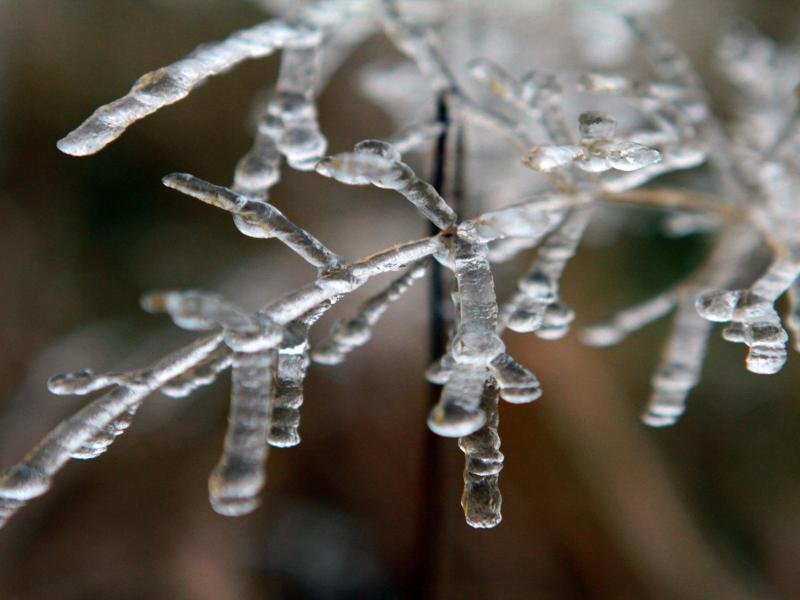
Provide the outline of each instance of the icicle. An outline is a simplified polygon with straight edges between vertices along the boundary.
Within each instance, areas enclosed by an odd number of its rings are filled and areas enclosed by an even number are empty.
[[[498,486],[499,474],[503,466],[504,457],[500,450],[500,439],[498,433],[498,389],[491,379],[486,382],[481,395],[480,408],[486,416],[486,421],[483,427],[477,431],[459,439],[459,448],[465,453],[464,486],[461,503],[468,525],[477,528],[491,528],[499,524],[502,518],[501,513],[502,498]]]
[[[309,363],[308,348],[308,326],[300,321],[294,321],[288,326],[279,350],[274,390],[271,407],[271,423],[267,438],[270,445],[274,447],[290,447],[299,444],[300,438],[298,431],[300,419],[299,410],[303,403],[303,383]]]
[[[338,321],[333,327],[329,335],[312,353],[312,359],[317,363],[330,365],[342,363],[350,351],[367,343],[371,338],[373,329],[390,305],[403,295],[413,284],[415,280],[424,276],[429,263],[428,259],[409,265],[405,273],[380,292],[363,303],[352,318]]]
[[[462,437],[474,432],[485,424],[485,415],[479,405],[484,384],[489,377],[488,368],[493,359],[504,352],[504,344],[495,331],[497,324],[497,306],[492,276],[487,257],[488,249],[487,244],[474,244],[457,236],[451,243],[458,291],[459,313],[458,328],[451,345],[451,353],[456,364],[444,387],[440,401],[431,411],[428,421],[429,428],[437,434],[449,437]]]
[[[268,437],[269,445],[276,447],[290,447],[299,444],[300,438],[298,431],[300,419],[300,408],[303,403],[303,384],[307,369],[310,364],[308,334],[311,326],[334,304],[335,300],[324,303],[287,325],[279,348],[274,392],[271,407],[271,425]]]
[[[726,322],[733,321],[737,326],[729,331],[726,339],[745,343],[750,348],[746,361],[747,370],[761,374],[774,374],[781,369],[787,359],[786,346],[788,335],[781,326],[780,318],[771,301],[752,292],[739,290],[737,291],[718,291],[705,294],[697,299],[697,310],[703,318],[716,322]]]
[[[283,52],[277,86],[277,94],[275,100],[270,103],[269,111],[277,123],[280,123],[280,134],[276,137],[277,147],[286,158],[289,165],[299,170],[312,170],[327,148],[327,141],[320,131],[317,119],[317,111],[312,99],[315,85],[318,49],[317,45],[287,43]]]
[[[354,153],[345,153],[325,158],[317,164],[316,171],[322,175],[350,185],[362,185],[371,184],[378,187],[397,191],[418,208],[420,212],[440,229],[446,230],[453,226],[457,219],[455,213],[431,185],[419,179],[410,167],[401,161],[399,153],[388,143],[376,140],[365,140],[356,145]]]
[[[238,516],[249,513],[259,505],[258,495],[265,482],[264,466],[267,458],[268,448],[267,438],[270,421],[270,403],[275,351],[268,350],[253,352],[234,352],[233,359],[231,399],[227,433],[222,457],[209,478],[209,488],[211,503],[215,511],[223,515]]]
[[[320,32],[315,28],[302,24],[289,24],[279,20],[272,20],[233,34],[222,42],[202,45],[185,58],[171,65],[143,75],[134,85],[126,96],[101,107],[79,127],[58,142],[61,151],[78,157],[95,153],[116,139],[133,123],[168,105],[183,99],[199,84],[210,77],[228,70],[243,60],[267,56],[277,48],[289,43],[313,46],[320,42]]]
[[[236,224],[242,232],[255,237],[276,237],[312,265],[324,270],[338,268],[343,262],[340,257],[331,251],[312,235],[289,220],[277,209],[268,203],[253,199],[247,196],[238,194],[227,188],[214,185],[191,175],[176,173],[163,178],[163,185],[244,218]]]
[[[280,154],[274,138],[276,132],[269,130],[274,126],[269,123],[269,117],[265,117],[265,122],[260,123],[252,147],[237,163],[234,175],[233,191],[238,194],[247,195],[266,201],[269,189],[280,180]],[[257,224],[247,223],[245,236],[252,226],[258,231]],[[241,215],[233,215],[238,227],[238,221],[246,218]]]
[[[49,489],[52,478],[68,461],[74,453],[78,453],[85,445],[106,432],[106,428],[140,403],[142,399],[170,380],[201,362],[218,347],[222,340],[222,334],[216,334],[197,341],[189,346],[169,355],[137,373],[131,384],[117,386],[58,425],[19,463],[3,471],[0,477],[0,527],[4,524],[15,512],[30,500],[43,494]]]

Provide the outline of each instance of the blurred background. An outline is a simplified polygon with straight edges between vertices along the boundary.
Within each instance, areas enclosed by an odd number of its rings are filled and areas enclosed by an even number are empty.
[[[702,260],[709,242],[701,237],[670,239],[661,234],[656,215],[633,215],[617,235],[599,226],[567,271],[562,294],[579,315],[571,335],[555,343],[515,334],[506,338],[511,353],[539,376],[545,396],[532,406],[501,406],[503,524],[491,531],[466,527],[460,505],[463,457],[453,440],[433,440],[424,423],[431,398],[422,374],[428,363],[428,289],[422,281],[387,314],[370,342],[338,367],[311,366],[298,448],[271,451],[262,508],[244,519],[216,516],[207,501],[207,476],[221,449],[227,411],[227,377],[181,401],[156,395],[146,402],[129,432],[95,462],[72,461],[56,479],[52,491],[20,512],[0,534],[0,598],[66,599],[414,598],[424,594],[440,598],[800,598],[800,372],[796,353],[778,376],[762,377],[744,371],[742,349],[713,338],[701,385],[691,394],[686,417],[675,428],[647,429],[638,419],[669,322],[658,322],[614,349],[586,349],[577,340],[579,329],[676,281]],[[0,0],[0,423],[0,465],[12,465],[52,427],[86,399],[50,396],[44,384],[52,374],[87,367],[103,370],[142,366],[189,339],[162,318],[141,314],[136,300],[146,290],[170,288],[216,289],[252,308],[312,279],[315,272],[276,242],[244,238],[225,215],[160,186],[162,175],[181,170],[224,185],[251,141],[248,124],[254,100],[277,76],[278,57],[245,64],[136,126],[101,154],[77,160],[58,153],[54,143],[98,106],[123,94],[138,76],[265,17],[257,3],[234,0]],[[425,223],[388,192],[343,186],[313,175],[287,171],[271,198],[284,212],[349,260],[425,234]],[[366,74],[398,64],[399,57],[378,35],[360,44],[320,97],[320,119],[333,152],[346,151],[359,139],[388,136],[400,125],[391,96],[384,103],[359,90]],[[694,57],[723,115],[727,92],[708,58],[726,17],[745,17],[782,42],[795,43],[800,22],[795,1],[684,1],[661,16],[660,25]],[[531,67],[578,73],[576,30],[564,22],[563,2],[531,2],[525,19],[507,2],[462,1],[453,4],[488,17],[525,63],[508,65],[517,75]],[[497,290],[503,298],[530,256],[497,268]],[[467,189],[502,189],[505,179],[485,171],[467,171]],[[319,334],[383,282],[376,282],[336,309],[317,327]],[[467,142],[479,148],[484,134],[467,130]],[[430,168],[429,157],[412,160],[421,174]],[[448,49],[458,62],[461,42],[453,37]],[[432,107],[410,106],[412,116]]]

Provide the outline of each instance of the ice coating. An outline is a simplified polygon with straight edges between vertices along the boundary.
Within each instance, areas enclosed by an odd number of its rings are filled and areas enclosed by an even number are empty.
[[[486,417],[479,405],[485,381],[489,378],[489,363],[504,351],[504,344],[496,332],[498,311],[492,275],[488,260],[488,245],[476,244],[457,236],[450,242],[457,285],[459,315],[456,334],[451,344],[451,354],[455,364],[446,382],[439,402],[432,410],[428,419],[428,426],[437,434],[448,437],[461,437],[471,434],[484,425]]]
[[[431,185],[419,179],[411,168],[400,160],[400,153],[388,143],[376,140],[366,140],[358,144],[353,153],[344,153],[325,158],[317,164],[316,169],[319,174],[352,185],[364,185],[369,184],[399,192],[427,218],[440,229],[446,230],[453,226],[457,219],[454,212]]]
[[[240,222],[236,225],[246,234],[255,237],[274,237],[280,240],[311,264],[321,269],[329,269],[337,267],[342,264],[341,258],[327,248],[312,235],[289,220],[278,209],[267,203],[235,192],[222,186],[217,186],[191,175],[178,173],[166,176],[163,180],[164,185],[241,217],[247,226],[245,229]]]
[[[320,42],[320,31],[305,24],[291,24],[275,19],[235,33],[222,42],[202,45],[185,58],[165,67],[144,75],[135,83],[127,95],[98,109],[83,124],[59,141],[58,146],[61,151],[76,156],[83,156],[97,152],[120,136],[130,125],[164,107],[182,99],[207,78],[226,71],[244,60],[267,56],[288,42],[313,46]]]
[[[184,398],[200,387],[212,384],[220,373],[230,367],[232,362],[232,357],[229,349],[223,346],[213,353],[204,361],[164,384],[160,390],[162,394],[175,398]]]
[[[218,347],[222,340],[222,334],[213,334],[153,363],[150,367],[136,372],[135,385],[118,385],[102,396],[59,424],[26,455],[21,462],[4,470],[0,478],[0,527],[20,508],[31,499],[43,494],[49,489],[52,478],[68,461],[74,453],[79,453],[88,444],[107,433],[107,428],[140,403],[142,399],[170,380],[201,362]]]
[[[586,329],[582,336],[584,343],[594,346],[610,346],[619,343],[631,333],[640,329],[670,312],[675,306],[678,300],[678,296],[675,290],[669,290],[648,300],[619,312],[610,321],[592,326]]]
[[[503,305],[499,322],[500,327],[519,332],[533,332],[544,339],[558,339],[566,335],[575,314],[559,300],[558,282],[568,262],[574,255],[591,216],[591,206],[572,209],[556,230],[551,233],[540,246],[537,257],[528,272],[518,283],[518,291]]]
[[[489,367],[499,389],[500,397],[507,402],[517,404],[528,403],[538,399],[543,394],[538,380],[534,374],[506,353],[502,353],[492,360]]]
[[[58,145],[67,153],[86,154],[100,150],[134,121],[182,98],[203,80],[244,60],[282,50],[277,82],[261,106],[252,146],[237,164],[230,189],[185,174],[168,175],[165,184],[231,213],[238,231],[255,238],[278,238],[318,269],[316,280],[266,302],[260,311],[247,311],[217,295],[190,291],[153,294],[143,299],[146,309],[168,312],[177,325],[192,330],[222,329],[141,372],[95,374],[88,369],[52,378],[52,392],[86,394],[108,388],[106,395],[57,428],[25,460],[0,476],[0,513],[5,519],[28,499],[45,492],[52,476],[68,458],[94,458],[125,430],[145,395],[155,390],[180,398],[234,366],[230,424],[224,456],[209,482],[215,510],[229,515],[244,514],[257,506],[267,448],[297,445],[303,382],[309,363],[308,330],[322,313],[379,274],[398,271],[397,278],[337,326],[313,354],[318,362],[337,363],[351,350],[368,342],[381,315],[422,273],[431,256],[456,275],[455,322],[448,350],[428,371],[428,379],[445,387],[428,423],[437,434],[458,438],[467,460],[463,506],[469,525],[489,528],[501,521],[497,475],[502,465],[497,428],[497,396],[511,403],[534,402],[542,393],[534,373],[507,355],[499,335],[506,327],[552,340],[566,335],[574,315],[560,298],[560,280],[598,204],[613,203],[660,209],[670,224],[707,235],[713,247],[708,261],[685,281],[587,331],[586,342],[609,346],[675,308],[675,323],[653,381],[653,393],[643,419],[651,425],[670,425],[684,412],[687,395],[699,380],[712,320],[726,322],[725,339],[750,346],[748,369],[773,373],[786,359],[786,337],[774,305],[787,292],[790,312],[786,322],[799,348],[797,209],[800,120],[795,87],[800,71],[778,46],[751,30],[739,29],[727,36],[719,55],[727,74],[746,102],[731,133],[715,119],[696,75],[680,49],[666,42],[646,19],[635,17],[628,21],[654,67],[649,75],[588,74],[581,79],[582,92],[618,95],[641,116],[634,128],[622,131],[612,116],[593,110],[580,114],[577,128],[566,123],[562,108],[572,106],[557,76],[533,70],[519,78],[487,59],[460,55],[471,76],[495,97],[475,98],[457,81],[439,45],[436,19],[428,20],[418,3],[328,0],[298,9],[299,21],[271,21],[198,49],[187,58],[141,78],[127,96],[102,108]],[[352,185],[373,185],[401,192],[442,233],[384,249],[348,264],[269,203],[269,192],[280,179],[283,159],[293,169],[316,172]],[[352,151],[328,157],[314,101],[324,82],[353,46],[375,28],[378,20],[396,47],[416,64],[421,78],[435,94],[437,106],[422,94],[410,124],[387,142],[367,139]],[[447,146],[467,124],[467,137],[497,135],[509,142],[510,157],[548,175],[529,184],[505,179],[488,212],[478,206],[480,185],[505,158],[496,152],[452,161]],[[440,192],[420,179],[401,157],[405,152],[434,149],[446,179],[462,168],[467,173],[459,195],[467,200],[463,216],[450,208],[447,184]],[[490,262],[511,259],[530,247],[539,253],[499,317]],[[697,190],[636,188],[660,175],[697,166],[708,160],[717,178]],[[774,260],[764,275],[747,278],[750,259],[767,246]],[[540,192],[544,180],[553,191]]]
[[[258,495],[266,481],[264,471],[268,450],[267,437],[270,425],[270,404],[275,354],[274,349],[254,352],[236,352],[233,356],[230,410],[223,454],[209,479],[209,492],[212,506],[217,513],[232,516],[237,516],[249,513],[259,505]]]
[[[581,136],[579,145],[545,145],[537,146],[528,151],[523,160],[524,164],[534,170],[546,173],[561,169],[573,164],[582,170],[591,173],[601,173],[614,169],[627,172],[642,169],[658,163],[662,159],[659,151],[641,144],[614,136],[616,129],[616,122],[611,116],[596,112],[586,112],[579,115],[579,131]]]
[[[669,339],[663,351],[661,361],[651,380],[651,396],[641,418],[645,424],[655,427],[661,427],[674,424],[685,411],[687,394],[699,381],[711,325],[698,316],[691,301],[684,299],[678,307],[677,313]]]
[[[731,322],[732,326],[727,329],[726,340],[744,343],[749,347],[746,363],[747,369],[755,373],[766,374],[774,374],[782,368],[787,358],[786,344],[788,337],[774,304],[781,296],[795,285],[800,275],[800,263],[787,258],[776,258],[768,269],[748,290],[720,290],[708,292],[698,297],[696,307],[699,314],[710,321],[719,322]]]
[[[497,526],[502,519],[501,511],[502,501],[498,483],[500,472],[503,466],[504,457],[500,450],[500,438],[498,432],[499,417],[498,412],[498,389],[494,382],[487,380],[481,395],[480,408],[485,416],[485,424],[478,430],[459,439],[458,444],[465,456],[464,481],[464,488],[461,501],[467,523],[474,528],[488,528]]]
[[[405,273],[393,281],[385,288],[362,304],[351,319],[338,321],[333,327],[328,337],[319,344],[313,351],[311,356],[314,362],[330,365],[341,363],[352,350],[365,344],[371,339],[372,330],[392,303],[399,299],[413,284],[416,280],[422,278],[426,272],[430,261],[426,259],[412,264],[407,268]]]
[[[269,444],[274,447],[290,447],[299,444],[300,438],[298,430],[300,421],[300,408],[304,402],[303,384],[310,361],[308,334],[311,326],[334,304],[334,300],[322,304],[287,325],[278,352],[273,395],[271,405],[271,421],[268,437]]]

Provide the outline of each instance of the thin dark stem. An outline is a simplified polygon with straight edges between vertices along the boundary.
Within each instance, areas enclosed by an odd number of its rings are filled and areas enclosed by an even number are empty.
[[[440,553],[442,546],[444,510],[440,492],[443,472],[441,439],[437,436],[426,430],[422,451],[417,529],[416,533],[413,580],[417,598],[432,599],[437,597],[437,577]],[[462,149],[460,128],[450,120],[446,98],[441,96],[437,105],[437,119],[444,126],[436,142],[431,183],[458,214],[460,208],[458,200],[461,196],[460,176]],[[439,359],[446,350],[448,316],[445,311],[446,289],[447,284],[445,271],[438,262],[433,261],[430,284],[430,316],[429,347],[431,362]],[[441,388],[431,383],[425,408],[425,419],[429,409],[437,402]],[[432,225],[431,234],[435,235],[439,231]]]

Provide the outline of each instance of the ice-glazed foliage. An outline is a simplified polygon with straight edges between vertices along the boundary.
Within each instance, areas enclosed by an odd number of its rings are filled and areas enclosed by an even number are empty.
[[[457,438],[466,460],[462,506],[471,527],[493,527],[501,521],[499,399],[514,404],[533,402],[543,394],[535,374],[507,354],[501,337],[506,328],[551,340],[567,335],[575,314],[560,295],[560,281],[594,215],[608,203],[661,209],[672,232],[704,231],[713,241],[708,258],[697,271],[669,289],[583,332],[584,342],[598,346],[614,345],[636,330],[674,311],[674,323],[655,374],[643,421],[652,426],[672,425],[684,412],[688,394],[699,381],[712,323],[725,322],[724,339],[748,346],[746,368],[755,373],[773,374],[786,363],[788,335],[774,304],[786,293],[790,312],[786,325],[800,350],[800,110],[796,90],[800,61],[747,26],[738,25],[721,39],[717,61],[740,100],[739,120],[727,128],[713,115],[699,79],[685,55],[661,35],[646,12],[660,3],[594,2],[591,7],[621,27],[650,65],[648,74],[593,72],[567,83],[538,69],[533,55],[518,77],[484,56],[458,56],[457,62],[444,53],[435,3],[368,0],[323,0],[297,9],[290,19],[273,19],[201,47],[175,63],[142,76],[125,96],[102,107],[57,144],[66,154],[92,155],[120,136],[133,122],[185,97],[202,82],[247,60],[281,52],[279,76],[261,109],[252,147],[237,163],[230,186],[212,184],[190,174],[167,174],[164,185],[230,213],[237,228],[248,237],[279,240],[316,268],[318,278],[252,312],[214,293],[168,290],[143,296],[142,307],[149,312],[166,313],[181,328],[209,333],[141,370],[97,374],[88,369],[51,378],[49,388],[55,394],[105,393],[51,431],[26,457],[0,475],[0,523],[50,487],[53,476],[72,458],[96,458],[127,428],[141,402],[154,391],[179,398],[212,381],[228,367],[232,372],[229,424],[222,455],[209,480],[211,503],[219,514],[242,515],[258,506],[269,448],[298,445],[304,379],[310,364],[335,365],[369,341],[383,314],[438,262],[452,276],[454,313],[446,351],[427,371],[428,381],[443,386],[439,402],[429,410],[428,426],[435,434]],[[429,237],[404,243],[349,263],[269,202],[269,193],[287,167],[352,185],[370,185],[402,195],[434,229]],[[412,66],[431,94],[407,99],[420,117],[386,141],[370,139],[329,156],[315,102],[319,90],[360,40],[381,31]],[[408,152],[429,152],[446,175],[486,159],[480,178],[502,185],[484,172],[492,159],[447,150],[454,133],[476,130],[487,144],[502,144],[532,182],[514,201],[497,206],[466,187],[458,192],[469,201],[462,206],[445,186],[434,186],[403,159]],[[334,326],[317,347],[309,347],[309,330],[328,309],[376,276],[391,272],[395,278]],[[492,266],[527,251],[534,256],[511,296],[498,304]],[[706,164],[711,175],[700,192],[644,185],[662,174]],[[629,111],[625,120],[595,109],[567,117],[568,96],[615,96]],[[764,273],[747,273],[747,265],[767,248],[773,259]],[[385,91],[394,93],[407,84],[404,79]]]

